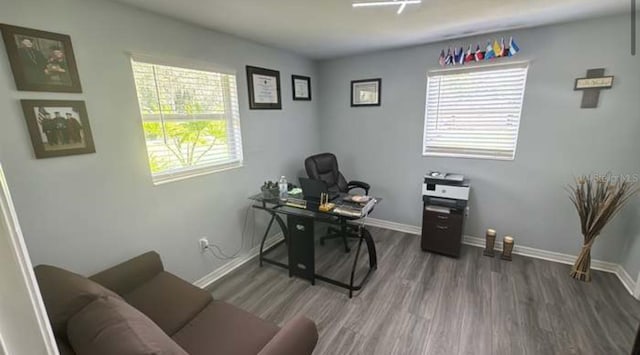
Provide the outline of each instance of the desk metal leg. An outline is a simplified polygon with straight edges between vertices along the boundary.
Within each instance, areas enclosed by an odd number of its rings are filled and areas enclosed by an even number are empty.
[[[284,243],[288,243],[288,230],[285,224],[282,219],[277,213],[273,212],[269,212],[271,216],[271,218],[267,228],[264,234],[260,245],[259,256],[259,264],[262,268],[264,259],[263,256],[265,253],[264,249],[264,245],[269,234],[271,228],[273,224],[274,220],[278,223],[283,233],[284,237]],[[269,250],[273,249],[277,245],[281,244],[283,242],[279,242],[279,243],[271,247]]]
[[[274,217],[276,221],[279,225],[284,237],[285,243],[288,243],[288,238],[289,238],[288,234],[288,230],[287,226],[282,219],[277,213],[272,213],[273,219]]]
[[[359,256],[364,238],[362,236],[362,231],[360,232],[361,236],[359,239],[358,245],[353,265],[350,278],[349,291],[349,298],[352,298],[353,295],[354,285],[355,272],[357,267]]]
[[[361,232],[362,234],[362,238],[366,242],[369,256],[369,259],[370,269],[377,269],[377,254],[374,241],[370,233],[366,228],[362,228]]]
[[[261,268],[263,265],[263,255],[264,245],[268,236],[270,230],[272,226],[274,220],[276,216],[275,214],[272,214],[272,218],[271,218],[267,228],[262,239],[259,252],[259,264]]]

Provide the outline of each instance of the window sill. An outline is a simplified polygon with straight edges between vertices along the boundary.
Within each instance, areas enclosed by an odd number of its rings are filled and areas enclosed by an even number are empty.
[[[153,184],[155,186],[157,186],[180,181],[188,179],[211,174],[241,168],[243,167],[243,163],[241,161],[226,164],[199,168],[176,173],[159,174],[155,176],[152,176]]]

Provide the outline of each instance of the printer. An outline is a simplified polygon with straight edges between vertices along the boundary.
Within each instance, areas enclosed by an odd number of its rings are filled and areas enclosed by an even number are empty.
[[[442,205],[443,207],[458,208],[465,208],[469,199],[470,189],[470,185],[463,175],[457,174],[437,172],[430,172],[424,176],[422,191],[423,203],[431,205]]]
[[[469,181],[465,179],[463,175],[450,173],[436,172],[430,172],[424,176],[422,191],[423,207],[423,217],[421,247],[423,251],[428,251],[455,257],[459,257],[462,243],[463,230],[471,187]]]

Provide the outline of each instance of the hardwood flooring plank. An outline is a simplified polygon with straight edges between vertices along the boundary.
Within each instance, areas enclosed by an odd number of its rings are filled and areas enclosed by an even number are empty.
[[[569,266],[515,255],[512,262],[483,256],[480,248],[464,246],[459,260],[420,251],[419,237],[385,229],[369,228],[378,250],[378,270],[374,272],[363,290],[349,300],[346,290],[318,281],[314,287],[307,281],[289,277],[286,270],[266,264],[260,269],[256,260],[248,263],[212,287],[214,298],[229,302],[256,315],[281,325],[298,314],[303,314],[316,322],[319,332],[319,341],[314,354],[325,355],[360,354],[473,354],[477,355],[548,354],[629,354],[640,319],[640,302],[629,295],[615,275],[594,271],[592,283],[577,282],[569,277]],[[316,264],[318,272],[347,282],[355,251],[355,241],[349,241],[353,252],[345,254],[341,240],[333,240],[322,246],[316,245]],[[358,276],[366,271],[368,260],[364,247],[359,262]],[[270,254],[271,258],[286,261],[286,249],[282,247]]]

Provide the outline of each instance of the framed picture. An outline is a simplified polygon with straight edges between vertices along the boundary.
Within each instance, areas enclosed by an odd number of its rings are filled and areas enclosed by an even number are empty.
[[[22,106],[36,157],[37,159],[81,154],[96,153],[84,101],[36,100],[21,100]]]
[[[306,76],[292,75],[292,80],[293,100],[311,101],[311,78]]]
[[[0,26],[17,89],[23,91],[35,91],[58,92],[81,93],[82,91],[70,37],[66,35],[1,24]]]
[[[256,67],[248,66],[246,68],[248,84],[250,109],[282,109],[281,98],[280,75],[279,71]]]
[[[351,81],[351,107],[376,106],[381,106],[381,78],[376,79],[371,79]]]

